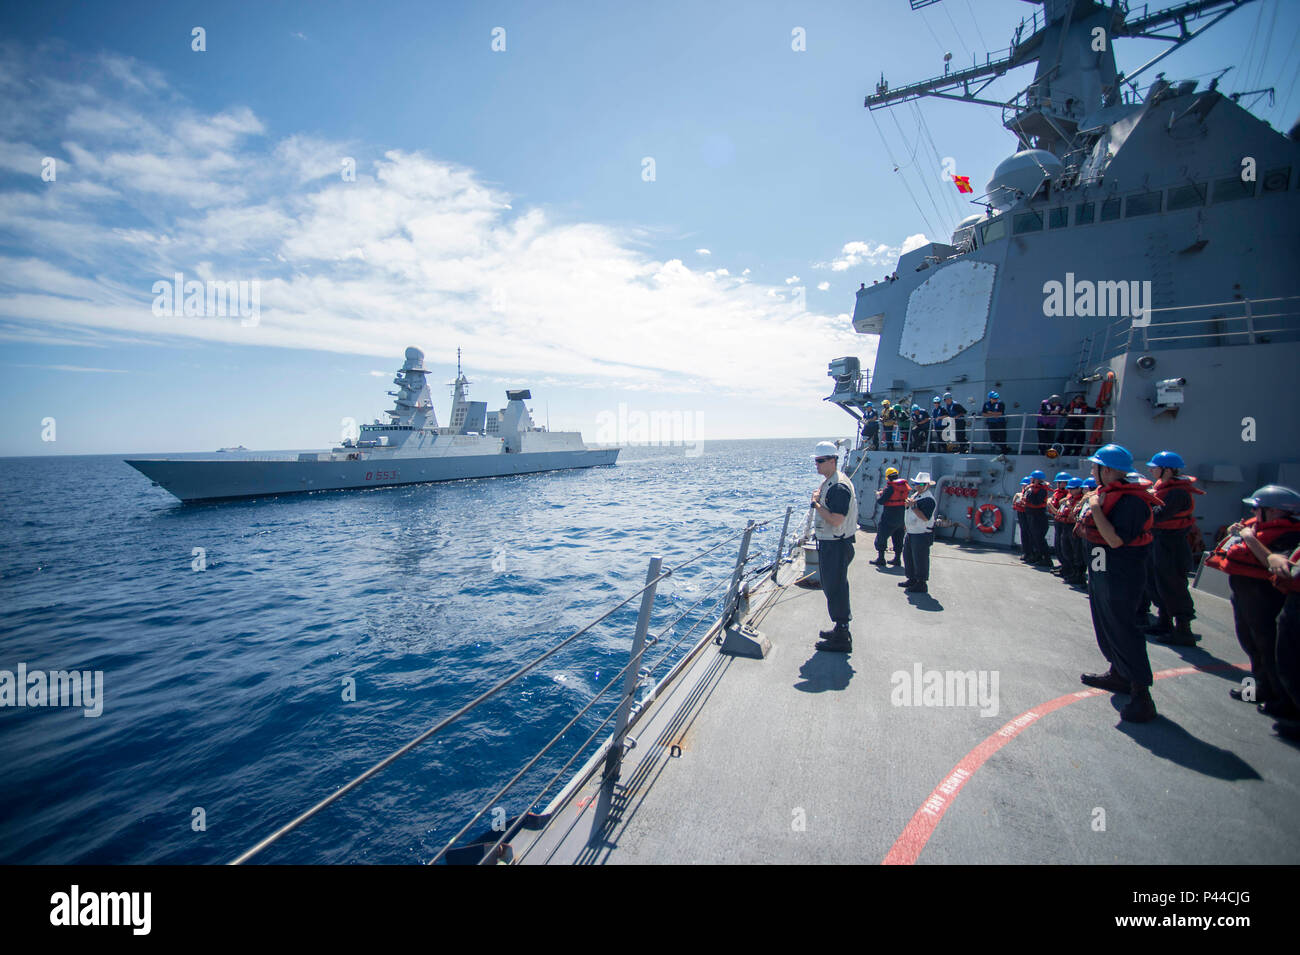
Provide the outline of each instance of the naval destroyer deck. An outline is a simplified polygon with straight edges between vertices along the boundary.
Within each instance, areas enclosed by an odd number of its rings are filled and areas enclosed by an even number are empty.
[[[847,656],[813,651],[817,628],[827,625],[822,592],[797,586],[793,567],[751,599],[751,620],[773,643],[765,660],[730,656],[706,642],[680,677],[648,708],[615,784],[596,776],[572,792],[542,833],[523,830],[513,839],[516,863],[982,863],[1271,864],[1300,862],[1300,832],[1290,821],[1300,793],[1300,751],[1270,731],[1272,720],[1226,693],[1245,674],[1227,600],[1195,590],[1201,644],[1194,649],[1149,644],[1160,718],[1144,726],[1120,722],[1117,709],[1126,699],[1080,686],[1078,674],[1102,668],[1085,595],[999,551],[937,542],[928,595],[904,596],[896,586],[903,570],[869,565],[869,536],[861,532],[850,576],[855,651]],[[898,706],[895,673],[911,675],[921,670],[998,673],[997,714],[982,717],[978,706]]]

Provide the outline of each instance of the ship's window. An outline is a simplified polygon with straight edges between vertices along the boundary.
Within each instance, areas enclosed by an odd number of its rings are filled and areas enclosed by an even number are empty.
[[[1105,200],[1102,204],[1099,221],[1111,221],[1119,218],[1121,210],[1121,199],[1117,197]]]
[[[1076,206],[1075,221],[1075,225],[1090,224],[1095,221],[1095,204],[1090,202],[1085,202]]]
[[[1005,217],[998,217],[980,226],[981,244],[986,244],[1000,239],[1006,237],[1006,221]]]
[[[1068,223],[1068,206],[1063,206],[1051,209],[1049,215],[1049,228],[1053,229],[1067,227]]]
[[[1132,217],[1158,213],[1161,207],[1161,192],[1140,193],[1129,195],[1125,201],[1125,217]]]
[[[1269,193],[1286,191],[1290,182],[1291,170],[1289,166],[1268,171],[1263,175],[1261,191],[1265,193]]]
[[[1172,211],[1204,205],[1205,201],[1207,185],[1204,182],[1170,188],[1167,206],[1167,210]]]
[[[1040,212],[1034,211],[1018,214],[1014,218],[1014,234],[1018,235],[1026,233],[1042,231],[1043,227],[1043,218]]]
[[[1238,175],[1215,181],[1212,202],[1217,203],[1252,197],[1255,190],[1255,182],[1243,182]]]

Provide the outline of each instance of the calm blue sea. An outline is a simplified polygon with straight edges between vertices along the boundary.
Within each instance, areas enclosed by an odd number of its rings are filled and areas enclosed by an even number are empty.
[[[0,459],[0,668],[100,670],[104,673],[103,714],[93,719],[74,708],[0,708],[0,863],[218,863],[227,861],[642,585],[649,555],[660,553],[669,566],[742,529],[746,520],[776,518],[755,544],[770,560],[787,503],[800,525],[817,478],[808,456],[815,440],[711,441],[693,458],[682,448],[627,448],[615,468],[184,506],[113,456]],[[263,853],[259,861],[283,863],[423,863],[625,664],[637,608],[635,603]],[[661,584],[653,633],[696,600],[735,561],[735,542]],[[503,805],[511,817],[531,807],[533,795],[612,708],[602,701]],[[194,548],[203,548],[207,568],[194,571]],[[355,681],[355,702],[342,699],[348,679]],[[207,829],[194,829],[199,809]]]

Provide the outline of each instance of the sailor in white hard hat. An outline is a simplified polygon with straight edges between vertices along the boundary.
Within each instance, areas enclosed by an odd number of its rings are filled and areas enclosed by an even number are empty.
[[[904,541],[904,565],[907,580],[899,584],[908,593],[928,593],[929,561],[937,503],[930,489],[933,483],[929,472],[920,471],[911,480],[914,492],[907,498],[904,516],[906,535]]]
[[[820,632],[822,640],[815,645],[817,650],[847,653],[853,650],[849,622],[851,618],[847,570],[854,556],[854,541],[858,527],[856,494],[852,482],[838,467],[838,448],[831,442],[825,441],[818,444],[812,456],[818,472],[825,480],[812,496],[812,505],[815,511],[814,530],[817,541],[820,580],[826,597],[829,615],[834,622],[833,630]]]

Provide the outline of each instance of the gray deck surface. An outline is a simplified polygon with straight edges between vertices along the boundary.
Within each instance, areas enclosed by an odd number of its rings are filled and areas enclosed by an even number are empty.
[[[822,592],[784,583],[765,606],[755,599],[755,622],[774,645],[766,660],[726,657],[710,643],[635,729],[636,739],[613,793],[602,793],[598,777],[578,792],[543,834],[521,833],[514,846],[522,863],[880,863],[936,788],[970,751],[1019,715],[1083,688],[1078,674],[1106,669],[1093,635],[1087,595],[1001,551],[978,551],[940,542],[934,546],[929,596],[909,596],[896,587],[903,571],[871,566],[871,534],[860,532],[851,577],[854,649],[850,656],[813,651],[817,629],[830,627]],[[1195,591],[1197,649],[1148,644],[1153,671],[1195,665],[1223,668],[1157,679],[1152,692],[1161,717],[1143,726],[1120,722],[1117,709],[1128,697],[1089,696],[1042,715],[984,761],[956,794],[917,857],[919,863],[1001,863],[1294,864],[1300,861],[1300,749],[1274,735],[1270,718],[1227,694],[1245,673],[1227,667],[1247,661],[1233,634],[1229,602]],[[998,672],[997,715],[981,716],[977,706],[894,706],[891,673],[924,669]]]

